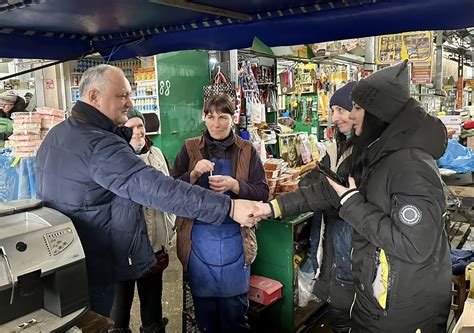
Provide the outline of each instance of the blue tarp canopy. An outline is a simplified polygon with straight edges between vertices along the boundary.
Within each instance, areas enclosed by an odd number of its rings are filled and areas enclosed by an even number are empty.
[[[292,45],[419,30],[451,30],[474,26],[474,0],[336,0],[332,1],[318,0],[250,0],[244,1],[216,0],[43,0],[0,0],[0,57],[55,59],[61,60],[78,57],[86,53],[99,52],[106,58],[113,60],[185,49],[202,49],[225,50],[250,47],[255,36],[269,46]]]

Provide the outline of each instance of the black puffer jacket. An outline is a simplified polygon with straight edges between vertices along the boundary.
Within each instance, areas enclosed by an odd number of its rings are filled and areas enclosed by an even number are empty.
[[[435,160],[444,154],[446,146],[446,130],[439,120],[427,115],[415,100],[410,99],[396,119],[392,122],[379,139],[368,148],[369,174],[360,192],[348,198],[339,211],[342,218],[353,226],[353,275],[356,288],[356,297],[352,313],[354,332],[414,332],[419,329],[423,332],[445,332],[450,307],[451,285],[451,267],[449,255],[449,245],[442,217],[446,207],[441,181]]]

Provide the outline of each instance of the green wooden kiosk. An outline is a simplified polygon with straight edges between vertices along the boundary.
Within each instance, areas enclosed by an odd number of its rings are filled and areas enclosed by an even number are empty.
[[[257,230],[258,252],[255,262],[252,265],[252,274],[264,276],[278,281],[283,284],[282,294],[283,298],[260,312],[258,320],[258,326],[261,331],[272,332],[294,332],[299,331],[306,326],[311,326],[325,314],[324,302],[309,302],[307,307],[301,308],[297,307],[298,299],[298,280],[294,266],[294,256],[296,253],[294,247],[294,243],[299,233],[312,219],[313,213],[306,213],[301,215],[280,220],[264,220],[260,222],[260,226]]]

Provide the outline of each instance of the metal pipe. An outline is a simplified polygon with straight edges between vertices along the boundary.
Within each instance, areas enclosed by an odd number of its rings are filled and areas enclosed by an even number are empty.
[[[152,36],[148,35],[146,36],[142,36],[111,46],[105,48],[100,50],[95,48],[88,52],[83,53],[77,56],[66,58],[68,59],[56,61],[48,64],[33,68],[20,72],[8,75],[0,78],[0,80],[6,80],[15,77],[33,72],[42,69],[57,65],[65,62],[74,60],[96,53],[100,53],[110,49],[112,49],[136,42],[140,40],[146,40]]]
[[[443,32],[444,31],[440,30],[436,32],[436,38],[435,61],[435,68],[434,83],[435,93],[437,94],[441,94],[442,88],[442,83],[443,61]]]

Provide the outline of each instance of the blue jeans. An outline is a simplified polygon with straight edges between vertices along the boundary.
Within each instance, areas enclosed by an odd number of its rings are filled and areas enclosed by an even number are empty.
[[[89,299],[91,310],[97,313],[106,317],[110,316],[115,294],[115,284],[111,284],[109,285],[89,285]]]
[[[246,315],[248,308],[248,302],[247,293],[231,297],[193,297],[195,312],[195,317],[200,331],[208,333],[237,333],[250,332],[250,327]]]

